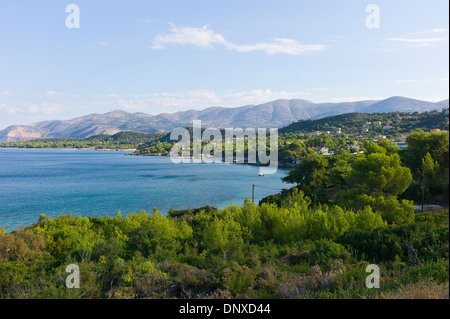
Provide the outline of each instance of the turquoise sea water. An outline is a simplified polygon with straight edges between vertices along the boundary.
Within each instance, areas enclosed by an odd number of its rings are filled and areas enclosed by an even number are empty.
[[[41,214],[54,217],[71,212],[73,215],[94,216],[113,215],[120,211],[124,214],[145,210],[151,213],[156,206],[165,216],[170,208],[181,209],[199,207],[209,205],[221,208],[227,206],[231,201],[235,204],[242,204],[245,198],[252,196],[252,184],[256,184],[255,191],[255,202],[288,186],[280,181],[287,171],[280,168],[275,175],[258,176],[259,168],[254,166],[225,163],[205,164],[175,164],[167,157],[125,156],[126,152],[70,150],[24,149],[0,149],[0,226],[4,226],[8,232],[19,226],[27,226],[36,222]]]

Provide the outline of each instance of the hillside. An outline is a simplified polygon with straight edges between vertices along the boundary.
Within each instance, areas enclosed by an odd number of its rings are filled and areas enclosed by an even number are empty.
[[[41,138],[28,141],[19,141],[0,143],[0,147],[27,148],[62,148],[85,149],[89,148],[94,149],[134,149],[139,147],[142,145],[153,145],[160,141],[168,138],[167,133],[147,133],[128,131],[124,131],[111,135],[101,134],[86,138]]]
[[[436,110],[440,110],[448,104],[448,100],[435,103],[400,97],[394,97],[379,101],[367,101],[332,103],[315,103],[305,100],[298,99],[288,100],[278,100],[258,105],[250,105],[233,108],[219,107],[211,107],[200,111],[196,110],[183,111],[172,113],[163,113],[156,115],[151,115],[143,113],[131,113],[119,110],[114,111],[103,114],[92,114],[75,118],[70,120],[52,120],[34,123],[29,125],[13,125],[0,131],[0,142],[27,140],[39,138],[84,138],[102,134],[112,135],[121,131],[134,131],[151,133],[158,132],[167,132],[176,127],[192,125],[192,120],[201,120],[204,127],[212,127],[225,128],[229,127],[256,128],[283,127],[295,121],[309,119],[317,119],[347,113],[382,113],[399,111],[406,112],[422,112]]]
[[[339,127],[345,135],[352,137],[361,136],[366,138],[375,137],[381,134],[394,138],[415,130],[421,130],[428,131],[432,129],[448,130],[448,113],[436,111],[435,112],[413,113],[399,112],[366,114],[368,113],[348,113],[312,120],[301,120],[279,129],[280,136],[287,135],[292,133],[309,134],[316,132],[329,132],[334,135]],[[17,141],[0,143],[0,147],[35,148],[83,148],[106,149],[137,149],[139,154],[151,154],[168,153],[174,141],[170,141],[170,133],[147,133],[131,131],[122,131],[112,135],[104,134],[95,135],[87,138],[39,138],[27,141]],[[375,124],[378,120],[382,124]],[[387,131],[386,127],[391,127]]]
[[[436,112],[412,113],[401,112],[381,113],[351,113],[333,116],[315,120],[301,120],[294,123],[279,130],[280,133],[292,133],[294,132],[305,133],[317,131],[327,131],[336,128],[341,128],[346,134],[359,133],[365,128],[371,130],[382,132],[383,128],[390,127],[389,132],[404,133],[419,129],[426,130],[435,129],[448,130],[448,115],[441,111]],[[375,124],[379,120],[381,124]]]

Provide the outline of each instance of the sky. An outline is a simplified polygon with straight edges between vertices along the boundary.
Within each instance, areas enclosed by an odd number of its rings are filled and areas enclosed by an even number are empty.
[[[315,0],[188,0],[140,1],[88,0],[0,1],[0,130],[10,125],[27,124],[43,120],[66,119],[93,113],[103,113],[118,109],[153,114],[219,106],[234,107],[267,102],[278,99],[305,99],[316,103],[382,99],[394,96],[402,96],[430,101],[438,101],[449,98],[449,2],[445,0],[367,0]]]

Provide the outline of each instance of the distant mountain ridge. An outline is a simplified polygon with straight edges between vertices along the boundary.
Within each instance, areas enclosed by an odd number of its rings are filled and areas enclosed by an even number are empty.
[[[449,99],[435,103],[402,97],[392,97],[381,101],[371,100],[352,102],[330,103],[314,103],[310,101],[300,99],[284,100],[277,100],[258,105],[250,105],[233,108],[228,108],[219,106],[207,108],[203,110],[191,110],[172,113],[163,113],[156,115],[151,115],[143,113],[131,113],[121,110],[117,110],[103,114],[92,114],[75,118],[70,120],[52,120],[39,122],[28,125],[14,125],[0,131],[0,142],[16,141],[47,137],[64,138],[83,138],[101,134],[111,135],[121,131],[156,132],[167,132],[176,127],[192,125],[193,120],[202,120],[202,127],[210,127],[225,128],[229,127],[256,128],[282,127],[299,120],[306,119],[318,119],[334,115],[357,112],[362,113],[414,112],[422,112],[434,110],[440,110],[444,107],[448,107]]]

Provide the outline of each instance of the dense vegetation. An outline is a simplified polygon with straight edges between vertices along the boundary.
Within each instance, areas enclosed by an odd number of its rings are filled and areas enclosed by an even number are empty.
[[[289,144],[298,159],[298,163],[284,179],[285,182],[293,184],[302,190],[316,202],[327,204],[333,203],[350,208],[359,208],[369,205],[387,212],[396,209],[406,209],[410,215],[414,205],[409,200],[419,203],[437,204],[448,205],[449,177],[449,132],[428,132],[418,131],[409,135],[406,140],[408,147],[402,150],[389,142],[384,140],[377,143],[366,141],[363,145],[364,152],[353,155],[343,149],[337,150],[333,156],[325,156],[318,154],[304,143],[294,142]],[[284,198],[282,194],[276,196]],[[401,204],[398,199],[404,200]]]
[[[280,129],[280,133],[302,132],[305,133],[313,131],[328,131],[334,128],[341,128],[343,132],[349,135],[357,135],[361,134],[364,128],[368,128],[368,132],[365,132],[366,137],[374,137],[379,134],[386,134],[391,137],[398,137],[403,133],[408,133],[414,130],[420,129],[427,130],[432,128],[436,128],[442,130],[448,130],[448,115],[441,111],[437,111],[418,113],[399,112],[385,113],[350,113],[333,116],[315,120],[300,120],[286,127]],[[392,127],[388,130],[383,130],[383,127]],[[379,121],[382,124],[375,124]]]
[[[298,167],[308,165],[307,174],[300,175],[296,168],[284,178],[298,185],[280,194],[267,197],[256,205],[247,200],[242,206],[232,205],[220,210],[214,207],[183,210],[173,210],[165,217],[155,209],[152,215],[146,212],[91,218],[62,215],[57,218],[40,217],[36,224],[0,236],[0,296],[4,298],[448,298],[449,265],[448,260],[448,210],[416,213],[411,201],[396,199],[410,186],[412,179],[411,170],[403,165],[400,155],[387,143],[370,143],[365,153],[354,157],[341,153],[330,164],[326,158],[310,152],[302,160]],[[81,289],[69,289],[65,287],[66,267],[70,264],[78,265],[81,272]],[[381,288],[369,290],[365,285],[368,264],[377,264],[381,271]],[[319,189],[331,181],[340,186],[332,201],[328,200],[327,193]],[[448,141],[446,155],[438,152],[426,156],[437,156],[436,163],[448,156]],[[431,138],[437,133],[418,133],[421,138]]]
[[[241,205],[231,205],[223,209],[208,206],[195,209],[171,210],[165,218],[155,207],[153,214],[145,212],[91,218],[68,215],[52,218],[42,215],[36,224],[8,233],[0,229],[0,298],[448,298],[449,268],[449,209],[419,212],[412,205],[420,202],[423,196],[427,203],[439,203],[448,207],[449,155],[449,133],[416,131],[407,136],[408,148],[401,150],[387,141],[374,142],[367,139],[361,141],[362,153],[350,152],[346,147],[356,143],[348,137],[320,135],[307,138],[303,133],[293,132],[281,137],[282,150],[297,163],[283,180],[294,185],[288,190],[265,198],[257,205],[247,200]],[[71,263],[80,267],[81,286],[78,290],[65,287],[66,268]],[[366,268],[370,263],[380,267],[381,284],[379,289],[366,288]],[[313,148],[333,145],[337,151],[331,156],[320,155]],[[155,139],[141,149],[163,144]]]
[[[323,205],[313,208],[310,200],[300,192],[288,197],[280,207],[274,204],[255,205],[247,200],[243,206],[230,206],[221,210],[208,207],[196,210],[174,211],[165,218],[156,209],[152,215],[145,212],[109,217],[88,218],[66,215],[55,218],[41,217],[37,224],[0,236],[0,298],[7,298],[272,298],[448,298],[448,211],[415,214],[416,221],[405,222],[401,225],[390,224],[369,207],[356,211]],[[369,289],[365,287],[366,266],[375,262],[381,269],[381,289]],[[81,285],[79,289],[65,288],[66,268],[70,263],[80,267]]]
[[[25,148],[60,148],[83,149],[116,149],[120,150],[127,149],[135,149],[144,145],[155,143],[168,134],[164,133],[146,133],[129,131],[125,131],[110,135],[98,135],[87,138],[81,138],[77,139],[73,138],[43,138],[26,141],[21,141],[0,143],[0,147]]]

